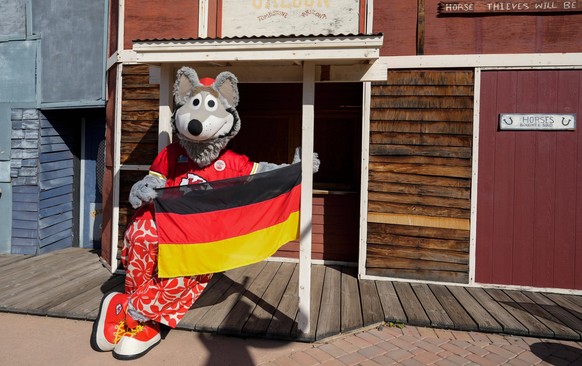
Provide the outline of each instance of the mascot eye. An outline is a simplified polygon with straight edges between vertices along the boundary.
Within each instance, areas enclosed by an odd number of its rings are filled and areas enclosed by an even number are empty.
[[[212,95],[208,95],[206,98],[206,106],[207,110],[211,111],[215,111],[217,109],[218,105],[217,99]]]
[[[193,108],[196,109],[200,108],[202,101],[202,96],[199,94],[198,94],[193,98],[191,103]]]

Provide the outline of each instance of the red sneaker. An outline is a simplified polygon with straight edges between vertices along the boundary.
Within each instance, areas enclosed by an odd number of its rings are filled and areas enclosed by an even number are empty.
[[[116,359],[123,360],[130,360],[138,358],[144,355],[161,341],[161,339],[159,323],[151,321],[140,323],[132,329],[128,329],[122,338],[116,345],[113,351],[113,355]]]
[[[101,303],[99,313],[93,327],[91,338],[91,345],[94,350],[101,351],[112,351],[115,347],[126,331],[125,321],[126,317],[126,311],[129,295],[117,292],[113,292],[104,297]]]

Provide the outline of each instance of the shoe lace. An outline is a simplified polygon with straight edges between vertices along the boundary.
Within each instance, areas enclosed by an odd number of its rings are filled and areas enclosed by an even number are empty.
[[[130,337],[134,337],[134,336],[144,330],[144,325],[140,323],[138,323],[138,325],[134,328],[127,330],[127,332],[125,332],[125,335]]]
[[[114,343],[115,344],[117,344],[126,333],[126,326],[125,321],[121,320],[116,326],[115,324]]]

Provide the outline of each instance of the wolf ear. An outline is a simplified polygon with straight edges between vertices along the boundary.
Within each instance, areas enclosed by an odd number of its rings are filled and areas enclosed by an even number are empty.
[[[174,86],[174,93],[175,103],[178,105],[184,104],[187,100],[188,97],[190,97],[192,89],[200,84],[199,79],[195,71],[188,67],[183,67],[178,70],[176,80]]]
[[[238,105],[239,99],[239,94],[237,85],[238,81],[235,75],[229,72],[224,71],[220,73],[215,79],[214,88],[218,91],[221,96],[223,96],[230,106],[235,107]]]

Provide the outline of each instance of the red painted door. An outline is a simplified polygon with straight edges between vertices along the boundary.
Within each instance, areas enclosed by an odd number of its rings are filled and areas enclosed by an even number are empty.
[[[480,283],[529,286],[549,288],[582,289],[582,129],[579,121],[575,131],[515,131],[499,130],[499,113],[519,113],[576,114],[579,119],[582,114],[582,70],[532,70],[528,71],[482,71],[479,136],[478,188],[476,246],[476,281]]]

